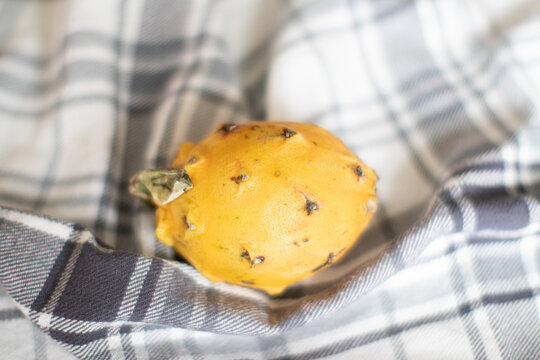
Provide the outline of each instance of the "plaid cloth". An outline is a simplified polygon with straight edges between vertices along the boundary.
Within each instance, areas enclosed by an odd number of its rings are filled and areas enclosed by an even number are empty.
[[[0,279],[0,359],[61,359],[75,356],[86,359],[425,359],[529,359],[540,358],[540,7],[537,1],[372,0],[252,1],[154,0],[4,1],[0,3]],[[175,261],[173,251],[154,240],[153,212],[127,193],[127,179],[141,168],[168,167],[180,141],[198,141],[220,122],[242,122],[249,118],[313,122],[336,134],[379,173],[380,209],[369,230],[343,261],[289,289],[282,297],[271,299],[259,292],[206,280],[187,264]]]

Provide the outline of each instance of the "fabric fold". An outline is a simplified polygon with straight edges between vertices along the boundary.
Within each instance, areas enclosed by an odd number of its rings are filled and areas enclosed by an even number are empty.
[[[93,359],[202,358],[329,358],[336,355],[354,358],[534,358],[540,351],[540,161],[539,102],[540,76],[538,60],[540,17],[536,3],[524,0],[497,2],[322,0],[276,2],[272,0],[215,2],[209,1],[68,1],[6,2],[0,5],[0,277],[0,351],[15,358],[70,357]],[[158,243],[154,235],[154,212],[128,193],[128,179],[142,169],[169,167],[181,141],[199,141],[218,123],[260,119],[311,122],[330,130],[379,174],[380,208],[369,229],[342,261],[291,288],[279,298],[271,298],[261,292],[206,280],[190,265],[176,260],[173,250]]]

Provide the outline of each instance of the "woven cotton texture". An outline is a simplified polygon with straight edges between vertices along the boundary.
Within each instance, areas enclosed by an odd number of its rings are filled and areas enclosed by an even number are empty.
[[[252,1],[154,0],[82,1],[9,1],[0,2],[0,285],[0,359],[82,358],[87,359],[409,359],[432,358],[469,359],[534,359],[540,355],[540,42],[540,7],[537,1],[372,0]],[[154,212],[127,192],[128,179],[140,169],[169,167],[181,141],[199,141],[221,122],[246,122],[249,118],[317,123],[339,137],[379,174],[380,207],[369,229],[342,262],[290,288],[283,296],[273,299],[258,291],[208,281],[154,238]]]

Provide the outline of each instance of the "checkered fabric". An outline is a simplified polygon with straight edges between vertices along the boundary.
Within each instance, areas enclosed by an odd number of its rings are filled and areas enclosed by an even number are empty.
[[[540,359],[540,10],[537,0],[320,0],[292,1],[270,0],[63,0],[33,1],[5,0],[0,4],[0,285],[0,359],[252,359]],[[206,280],[189,265],[175,260],[173,251],[155,241],[153,211],[127,193],[127,180],[140,169],[168,167],[181,141],[198,141],[221,122],[243,122],[251,118],[311,122],[330,130],[379,173],[380,208],[371,226],[342,262],[290,288],[282,297],[270,298],[261,292]]]

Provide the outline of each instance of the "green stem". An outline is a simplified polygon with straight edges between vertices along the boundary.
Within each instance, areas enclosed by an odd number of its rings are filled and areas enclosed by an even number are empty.
[[[176,199],[186,191],[192,188],[193,185],[188,175],[184,169],[163,169],[161,170],[144,170],[134,175],[130,180],[130,184],[129,189],[130,193],[156,206],[164,205]]]

